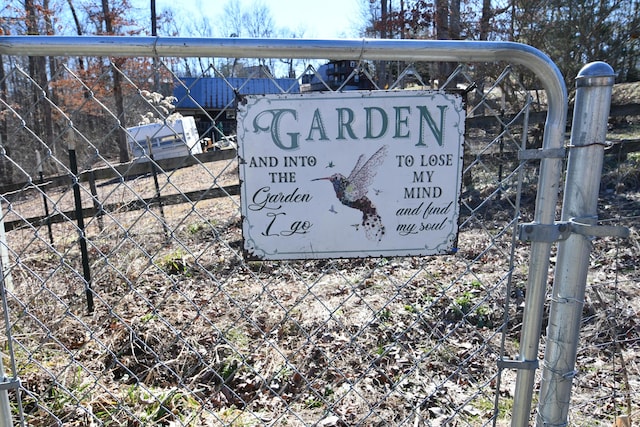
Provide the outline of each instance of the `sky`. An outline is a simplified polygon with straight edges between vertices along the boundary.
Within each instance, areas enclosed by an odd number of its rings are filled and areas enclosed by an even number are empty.
[[[353,31],[354,26],[360,16],[359,0],[283,0],[272,0],[266,3],[272,11],[274,18],[279,26],[288,26],[294,29],[299,26],[289,24],[300,22],[300,27],[305,28],[305,36],[309,38],[329,38],[352,37],[358,36]]]
[[[361,0],[241,0],[241,5],[249,8],[252,3],[260,1],[270,8],[273,19],[278,27],[285,27],[295,31],[299,29],[304,29],[304,38],[349,38],[358,37],[356,29],[361,16],[360,9]],[[156,0],[156,7],[158,12],[168,6],[179,9],[181,13],[197,17],[201,14],[211,17],[211,22],[215,22],[221,17],[226,3],[240,0]]]

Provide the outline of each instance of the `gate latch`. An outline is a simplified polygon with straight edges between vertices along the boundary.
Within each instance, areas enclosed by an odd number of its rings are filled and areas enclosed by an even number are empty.
[[[609,226],[597,225],[580,222],[575,217],[568,221],[556,222],[553,224],[525,223],[518,225],[518,237],[520,241],[550,243],[565,240],[572,234],[577,234],[590,237],[610,237],[627,238],[630,233],[628,227],[618,226]]]
[[[499,359],[497,362],[498,368],[503,369],[512,369],[527,370],[531,370],[535,371],[539,365],[539,360],[513,360]]]

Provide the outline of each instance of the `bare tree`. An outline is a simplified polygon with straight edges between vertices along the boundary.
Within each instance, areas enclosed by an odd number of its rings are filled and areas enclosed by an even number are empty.
[[[114,89],[113,90],[117,116],[121,124],[125,127],[126,121],[124,106],[124,99],[122,91],[122,79],[119,71],[117,65],[123,62],[122,60],[112,60],[111,64]],[[121,127],[117,133],[117,142],[119,150],[119,158],[120,162],[128,162],[130,159],[125,130]],[[112,21],[113,17],[110,10],[108,0],[102,0],[102,6],[103,16],[106,34],[110,35],[114,34],[113,25]]]
[[[1,170],[0,177],[0,181],[4,183],[8,183],[12,182],[12,167],[9,161],[6,160],[6,156],[10,155],[7,144],[7,121],[4,115],[0,115],[0,164]],[[4,99],[6,97],[8,92],[5,72],[3,55],[0,55],[0,93]]]
[[[491,0],[482,0],[482,10],[481,17],[479,25],[479,40],[488,40],[489,38],[490,27],[491,11]]]
[[[448,40],[452,37],[450,35],[449,18],[449,0],[435,0],[435,32],[437,40]],[[452,64],[442,62],[437,64],[436,78],[441,85],[446,80],[449,75],[452,68]]]
[[[638,76],[637,69],[639,50],[639,40],[632,35],[637,34],[639,26],[640,0],[540,0],[517,0],[513,9],[513,39],[536,47],[546,53],[556,63],[567,80],[567,88],[573,88],[572,80],[585,63],[598,60],[607,61],[618,73],[618,81],[629,81],[634,75]]]
[[[270,38],[274,36],[275,32],[275,23],[270,9],[263,1],[260,1],[253,3],[253,7],[242,14],[242,24],[249,37],[264,38]]]
[[[278,32],[270,8],[262,1],[255,2],[249,7],[245,7],[242,2],[236,1],[226,2],[223,12],[222,26],[225,37],[243,37],[270,38],[275,36]],[[273,72],[277,60],[262,58],[255,63],[242,64],[238,58],[228,58],[227,64],[220,66],[233,77],[237,77],[245,74],[242,68],[247,65],[258,65],[266,67]]]
[[[49,86],[47,71],[47,58],[43,56],[29,57],[29,73],[31,77],[38,85],[42,91],[33,91],[32,96],[33,105],[35,106],[34,121],[34,127],[41,136],[44,142],[47,146],[55,154],[57,150],[54,144],[53,122],[51,104],[40,100],[41,92],[46,98],[51,98],[51,92]],[[25,0],[24,4],[26,17],[27,30],[27,34],[34,35],[40,35],[39,21],[40,11],[44,17],[48,15],[52,12],[48,9],[48,1],[40,8],[35,4],[33,0]],[[53,31],[52,27],[47,29]],[[42,147],[38,147],[35,149],[42,149]]]

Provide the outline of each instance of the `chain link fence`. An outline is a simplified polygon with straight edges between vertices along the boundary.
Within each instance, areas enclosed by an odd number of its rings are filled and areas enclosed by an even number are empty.
[[[0,96],[2,188],[0,217],[6,231],[2,258],[4,289],[4,363],[8,378],[19,379],[19,388],[9,390],[15,422],[35,426],[165,425],[170,426],[314,425],[319,426],[465,426],[508,425],[514,404],[515,370],[504,369],[499,360],[517,358],[529,266],[529,245],[516,240],[516,225],[533,219],[540,162],[521,159],[517,153],[541,146],[547,98],[536,77],[522,67],[504,62],[467,64],[381,60],[357,55],[351,61],[331,62],[347,71],[328,74],[321,60],[286,64],[297,71],[287,80],[276,79],[283,62],[261,58],[135,57],[108,60],[104,57],[51,58],[46,79],[29,72],[29,57],[5,57]],[[463,182],[457,253],[445,256],[250,262],[243,259],[235,126],[235,96],[261,88],[256,94],[348,89],[357,82],[358,88],[400,90],[434,87],[436,75],[438,89],[463,94],[467,110]],[[626,356],[637,350],[638,332],[632,300],[638,277],[632,259],[616,253],[617,265],[604,256],[594,258],[592,298],[584,324],[599,351],[581,353],[574,418],[608,426],[637,392],[637,364]],[[199,151],[161,159],[152,141],[139,146],[143,156],[120,163],[129,127],[170,117],[174,105],[182,115],[196,117]],[[600,253],[638,246],[637,231],[629,242],[608,244]],[[203,89],[215,85],[217,90],[201,98]],[[229,78],[230,73],[244,73],[244,77]]]

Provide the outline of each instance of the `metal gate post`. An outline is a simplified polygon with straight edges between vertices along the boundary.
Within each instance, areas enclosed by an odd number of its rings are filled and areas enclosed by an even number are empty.
[[[1,298],[4,303],[5,299],[5,295],[7,282],[4,278],[9,277],[10,273],[8,266],[8,259],[9,261],[7,246],[4,232],[4,228],[2,207],[0,203],[0,286]],[[2,386],[7,383],[7,378],[5,374],[2,356],[0,353],[0,426],[11,426],[12,424],[11,410],[9,402],[8,390]],[[10,336],[7,336],[7,340],[9,340]],[[6,310],[6,305],[3,306]],[[5,321],[7,316],[5,314]]]
[[[575,375],[575,365],[592,237],[605,234],[595,224],[597,220],[597,205],[604,153],[605,141],[614,75],[613,69],[607,63],[595,62],[584,66],[576,78],[576,95],[561,219],[571,231],[566,239],[559,243],[547,332],[547,342],[544,358],[541,389],[539,399],[536,426],[563,426],[567,425],[572,380]]]
[[[12,384],[6,375],[4,369],[4,365],[2,361],[2,357],[0,357],[0,387],[2,387],[0,390],[0,427],[9,427],[13,425],[12,416],[8,392],[8,387],[4,387]]]

